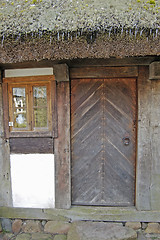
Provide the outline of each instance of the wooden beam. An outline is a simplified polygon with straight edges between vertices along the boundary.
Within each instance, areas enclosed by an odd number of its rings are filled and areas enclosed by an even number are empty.
[[[151,142],[152,154],[152,158],[151,165],[152,163],[151,176],[151,188],[150,186],[151,192],[151,209],[154,210],[160,210],[160,200],[159,202],[160,196],[160,146],[159,148],[160,144],[160,81],[153,81],[151,82],[152,88],[152,92],[151,90],[152,95],[151,104],[152,104],[151,113],[151,120],[150,124],[151,128]]]
[[[45,209],[23,208],[18,208],[0,207],[0,216],[3,218],[9,218],[13,219],[17,218],[24,219],[40,219],[44,220],[44,219],[48,220],[63,221],[67,222],[68,221],[72,222],[73,221],[77,221],[81,220],[86,221],[102,221],[121,222],[125,222],[129,221],[134,222],[160,222],[160,211],[137,211],[134,207],[130,208],[108,207],[90,207],[82,206],[80,207],[71,207],[73,208],[67,210],[65,209]]]
[[[62,60],[53,60],[31,61],[26,62],[10,63],[6,63],[4,64],[0,63],[0,67],[3,69],[13,69],[32,68],[44,68],[53,67],[53,65],[58,64],[66,64],[70,67],[89,66],[125,66],[142,65],[146,65],[148,66],[151,62],[156,61],[160,59],[159,56],[148,56],[146,57],[131,57],[117,58],[113,57],[104,59],[105,58],[97,58],[99,59],[93,58],[86,58],[67,60],[66,59]]]
[[[59,82],[57,88],[57,101],[58,123],[58,138],[55,138],[54,142],[55,150],[55,173],[56,171],[55,177],[56,187],[55,200],[55,204],[56,208],[70,208],[71,204],[71,185],[70,180],[71,182],[70,165],[70,89],[69,82]]]
[[[138,85],[138,134],[137,138],[138,143],[137,156],[137,172],[136,177],[137,181],[136,184],[136,206],[138,210],[151,210],[151,194],[150,190],[151,182],[151,163],[152,159],[151,155],[152,151],[151,146],[150,123],[151,115],[151,81],[149,81],[149,70],[147,66],[140,66],[139,68]]]
[[[160,62],[152,62],[149,66],[149,79],[151,80],[155,80],[160,79]]]
[[[125,66],[144,65],[148,65],[152,62],[157,60],[158,59],[159,61],[159,57],[149,56],[147,57],[134,57],[116,58],[98,59],[93,58],[91,59],[75,59],[66,61],[67,65],[71,67],[76,67],[97,66]]]
[[[10,141],[10,152],[13,153],[29,154],[32,153],[53,153],[54,149],[53,144],[53,138],[25,138],[19,137],[21,138],[10,138],[9,143]]]
[[[3,113],[2,94],[2,84],[0,84],[0,206],[12,206],[12,196],[11,185],[10,166],[10,153],[9,142],[6,138],[5,140],[4,131],[4,124]],[[0,71],[0,75],[1,77],[1,73]]]
[[[70,68],[70,77],[71,79],[78,78],[114,78],[118,77],[118,78],[122,77],[126,77],[130,78],[133,77],[137,77],[138,75],[138,69],[135,65],[134,67],[84,67],[74,68]]]
[[[67,64],[56,64],[58,65],[54,65],[53,68],[53,72],[55,76],[56,81],[58,82],[69,81],[69,75],[68,68]]]

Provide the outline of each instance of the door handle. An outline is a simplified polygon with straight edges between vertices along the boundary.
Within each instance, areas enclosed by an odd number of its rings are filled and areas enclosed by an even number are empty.
[[[130,144],[130,140],[129,137],[124,137],[122,140],[124,145],[127,146]]]

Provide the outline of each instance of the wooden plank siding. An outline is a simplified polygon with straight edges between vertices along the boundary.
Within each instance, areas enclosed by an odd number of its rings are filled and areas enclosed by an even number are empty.
[[[72,79],[71,84],[71,118],[72,174],[72,204],[89,205],[129,206],[130,205],[134,205],[135,191],[134,193],[135,183],[135,170],[136,136],[136,78],[113,78],[109,79],[80,79],[76,80]],[[129,141],[127,145],[123,144],[125,140]]]

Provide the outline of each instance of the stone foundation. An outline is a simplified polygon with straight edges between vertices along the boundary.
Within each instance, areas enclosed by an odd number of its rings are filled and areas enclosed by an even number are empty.
[[[57,221],[35,220],[11,219],[6,219],[2,218],[4,219],[0,219],[0,240],[10,240],[8,239],[17,240],[137,240],[135,239],[143,240],[160,239],[160,223],[155,223],[133,222],[105,222],[83,221],[76,221],[71,223],[66,221]]]

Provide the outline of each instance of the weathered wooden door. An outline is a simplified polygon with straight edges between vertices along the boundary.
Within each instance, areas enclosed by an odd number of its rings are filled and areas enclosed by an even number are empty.
[[[112,78],[110,79],[75,79],[71,80],[71,129],[72,185],[72,204],[87,205],[126,206],[134,205],[135,179],[135,163],[136,141],[136,78]]]

